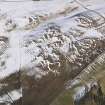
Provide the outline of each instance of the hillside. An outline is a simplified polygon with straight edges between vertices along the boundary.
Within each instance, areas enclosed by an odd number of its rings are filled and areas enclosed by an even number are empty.
[[[81,104],[78,100],[77,104],[73,103],[76,99],[76,102],[81,95],[81,91],[84,90],[85,86],[89,88],[86,92],[92,92],[90,91],[94,86],[94,82],[96,87],[98,86],[102,88],[103,94],[105,93],[104,77],[105,73],[105,37],[105,0],[39,0],[41,1],[33,0],[0,0],[0,105],[69,105],[83,105],[87,102],[85,99],[85,103]],[[102,100],[101,105],[104,105],[104,99],[102,95]],[[98,102],[89,105],[97,105]],[[98,99],[101,100],[101,98]],[[88,103],[86,105],[90,104]]]

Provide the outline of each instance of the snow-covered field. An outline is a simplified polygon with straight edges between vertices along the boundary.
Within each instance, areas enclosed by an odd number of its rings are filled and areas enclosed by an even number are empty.
[[[72,0],[60,0],[42,1],[38,1],[40,2],[34,1],[24,1],[20,2],[21,0],[19,2],[12,0],[14,2],[9,2],[9,0],[4,1],[2,0],[0,3],[0,35],[1,37],[4,36],[8,38],[9,42],[7,43],[8,48],[7,49],[1,57],[0,56],[1,60],[0,63],[5,62],[5,66],[4,64],[3,67],[0,67],[0,78],[4,78],[4,77],[9,75],[19,70],[19,68],[28,67],[32,64],[31,59],[32,61],[37,54],[36,50],[37,51],[40,51],[35,47],[35,43],[33,41],[28,47],[24,47],[24,41],[25,39],[28,40],[28,38],[32,36],[39,37],[41,36],[36,33],[40,34],[41,29],[44,33],[43,29],[44,29],[43,23],[44,24],[51,22],[54,22],[61,26],[63,32],[67,32],[71,27],[73,28],[77,24],[74,18],[70,18],[73,16],[86,10],[74,1]],[[104,14],[104,7],[105,2],[102,0],[100,2],[97,0],[90,1],[92,0],[87,0],[82,4],[84,5],[91,9],[97,9],[101,14],[101,11],[103,16]],[[102,34],[98,32],[94,29],[93,28],[87,30],[82,38],[87,37],[102,37]],[[58,40],[54,38],[52,41]],[[30,49],[29,53],[26,52]],[[3,45],[0,46],[3,47]],[[35,51],[32,50],[36,49],[35,50]],[[81,2],[83,1],[78,1]],[[34,54],[29,54],[32,53]]]

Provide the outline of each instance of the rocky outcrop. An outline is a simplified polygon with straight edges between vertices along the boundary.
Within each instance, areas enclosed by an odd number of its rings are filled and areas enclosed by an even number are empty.
[[[84,90],[81,91],[81,93],[77,92],[79,93],[74,96],[75,97],[74,102],[75,105],[89,105],[87,104],[92,105],[104,105],[105,103],[105,97],[102,91],[102,89],[99,83],[98,82],[94,83],[96,82],[91,82],[91,83],[85,86],[84,85]]]

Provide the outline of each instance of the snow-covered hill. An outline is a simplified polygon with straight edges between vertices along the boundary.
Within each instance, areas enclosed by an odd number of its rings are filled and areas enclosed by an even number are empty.
[[[60,87],[57,89],[57,94],[53,95],[50,99],[45,99],[54,92],[54,85],[58,82],[62,88],[64,84],[68,79],[72,79],[76,76],[86,67],[98,56],[105,51],[105,28],[105,1],[103,0],[98,1],[98,0],[66,0],[33,1],[25,0],[27,1],[19,0],[1,0],[0,3],[0,79],[1,89],[0,93],[1,95],[0,100],[7,100],[8,97],[11,103],[19,99],[23,94],[24,105],[28,104],[32,102],[32,105],[41,105],[43,100],[47,100],[43,105],[48,104],[52,101],[59,92],[58,91],[61,91]],[[25,101],[28,97],[27,92],[29,92],[31,97],[35,97],[37,101],[29,100]],[[38,88],[42,93],[40,98],[37,92]],[[6,85],[4,91],[7,91],[2,93],[5,84]],[[61,80],[63,74],[64,81]],[[46,93],[46,97],[42,96]],[[22,89],[23,93],[19,91]],[[51,81],[53,86],[48,86],[51,85]],[[13,97],[17,94],[16,98]],[[32,85],[32,91],[30,86]],[[50,92],[48,95],[48,89]],[[31,92],[35,90],[35,93]],[[9,93],[12,99],[8,95]],[[51,79],[55,78],[55,80]],[[6,93],[8,90],[8,94]]]

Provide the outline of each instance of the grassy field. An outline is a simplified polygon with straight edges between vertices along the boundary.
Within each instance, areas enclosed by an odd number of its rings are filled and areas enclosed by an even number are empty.
[[[52,105],[74,105],[73,101],[74,89],[73,87],[72,89],[66,90],[61,93],[51,104]],[[97,73],[95,74],[91,74],[93,75],[91,76],[95,75],[93,76],[97,79],[95,80],[99,80],[100,86],[101,84],[102,91],[104,94],[105,96],[105,65],[102,66],[97,69],[99,69]],[[96,105],[98,104],[87,102],[86,101],[86,105]]]

